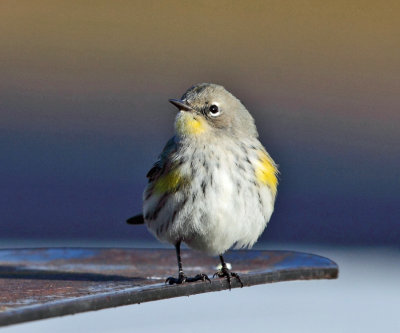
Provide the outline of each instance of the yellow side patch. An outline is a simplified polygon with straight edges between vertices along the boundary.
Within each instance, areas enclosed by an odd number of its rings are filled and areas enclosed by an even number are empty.
[[[162,194],[166,193],[167,192],[175,192],[178,188],[179,186],[185,182],[185,179],[181,176],[177,170],[173,170],[168,173],[162,176],[157,180],[156,181],[154,185],[154,189],[155,193]]]
[[[259,155],[259,160],[255,171],[257,180],[261,183],[268,186],[271,190],[274,196],[275,194],[276,196],[278,181],[277,176],[278,170],[273,161],[268,155],[261,151]]]
[[[190,113],[188,112],[184,112],[177,118],[176,125],[176,130],[179,135],[197,135],[203,132],[204,132],[205,128],[204,120],[199,117],[194,116]]]

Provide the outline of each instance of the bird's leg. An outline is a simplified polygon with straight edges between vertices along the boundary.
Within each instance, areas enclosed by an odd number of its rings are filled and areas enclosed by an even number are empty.
[[[180,252],[180,247],[181,241],[178,241],[175,246],[178,264],[178,278],[170,277],[167,278],[165,282],[171,285],[174,284],[182,284],[186,282],[204,281],[208,280],[211,284],[211,282],[207,275],[202,273],[197,275],[194,277],[188,277],[184,274],[183,270],[181,257]]]
[[[222,255],[218,256],[220,257],[221,265],[222,265],[221,269],[216,272],[213,277],[217,276],[221,278],[226,277],[229,287],[230,291],[231,289],[231,279],[232,277],[236,279],[241,285],[242,288],[243,286],[243,284],[238,274],[229,270],[224,260]]]
[[[177,259],[178,265],[178,278],[170,277],[167,278],[165,282],[165,283],[169,283],[170,285],[175,284],[181,284],[185,282],[186,282],[187,278],[183,271],[182,262],[180,252],[180,247],[181,241],[178,241],[175,245]]]

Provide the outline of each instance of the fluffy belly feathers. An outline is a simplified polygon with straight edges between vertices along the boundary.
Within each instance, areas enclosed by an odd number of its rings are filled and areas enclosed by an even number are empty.
[[[173,177],[161,177],[161,185],[150,183],[144,194],[144,216],[153,218],[145,218],[149,230],[159,239],[173,244],[180,240],[184,242],[190,247],[212,255],[221,254],[233,246],[239,247],[250,247],[255,243],[267,224],[273,211],[273,206],[275,195],[273,187],[269,186],[266,181],[276,178],[276,171],[272,170],[273,162],[265,161],[265,157],[258,152],[241,156],[239,152],[227,155],[225,150],[225,159],[220,158],[216,152],[211,156],[194,161],[189,159],[180,165],[179,169],[173,171]],[[161,189],[164,191],[155,191],[151,197],[146,199],[149,188]],[[170,183],[173,189],[164,188]],[[180,178],[183,184],[178,184]]]

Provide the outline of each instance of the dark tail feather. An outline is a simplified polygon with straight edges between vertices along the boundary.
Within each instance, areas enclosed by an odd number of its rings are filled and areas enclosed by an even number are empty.
[[[134,225],[144,224],[144,219],[142,214],[138,215],[132,217],[128,219],[127,219],[126,223]]]

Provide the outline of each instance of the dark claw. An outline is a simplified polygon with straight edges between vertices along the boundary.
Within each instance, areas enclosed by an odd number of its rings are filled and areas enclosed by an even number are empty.
[[[209,281],[207,282],[211,283],[211,281],[207,275],[202,273],[200,274],[199,274],[192,278],[187,278],[187,282],[204,281],[202,282]]]
[[[165,282],[165,283],[170,285],[177,284],[182,284],[187,282],[187,283],[199,281],[204,281],[202,282],[209,281],[210,284],[212,282],[206,274],[199,274],[194,277],[185,277],[187,276],[183,273],[180,273],[178,277],[179,278],[169,277],[167,278]]]
[[[186,282],[188,278],[186,276],[184,273],[179,273],[179,274],[178,278],[170,277],[167,278],[165,282],[165,284],[171,284],[169,285],[178,284],[182,284]]]
[[[229,286],[229,290],[231,290],[231,277],[235,278],[240,284],[242,289],[243,285],[244,286],[240,278],[239,274],[232,272],[226,267],[223,267],[213,275],[213,279],[216,275],[217,276],[220,278],[226,278]]]

